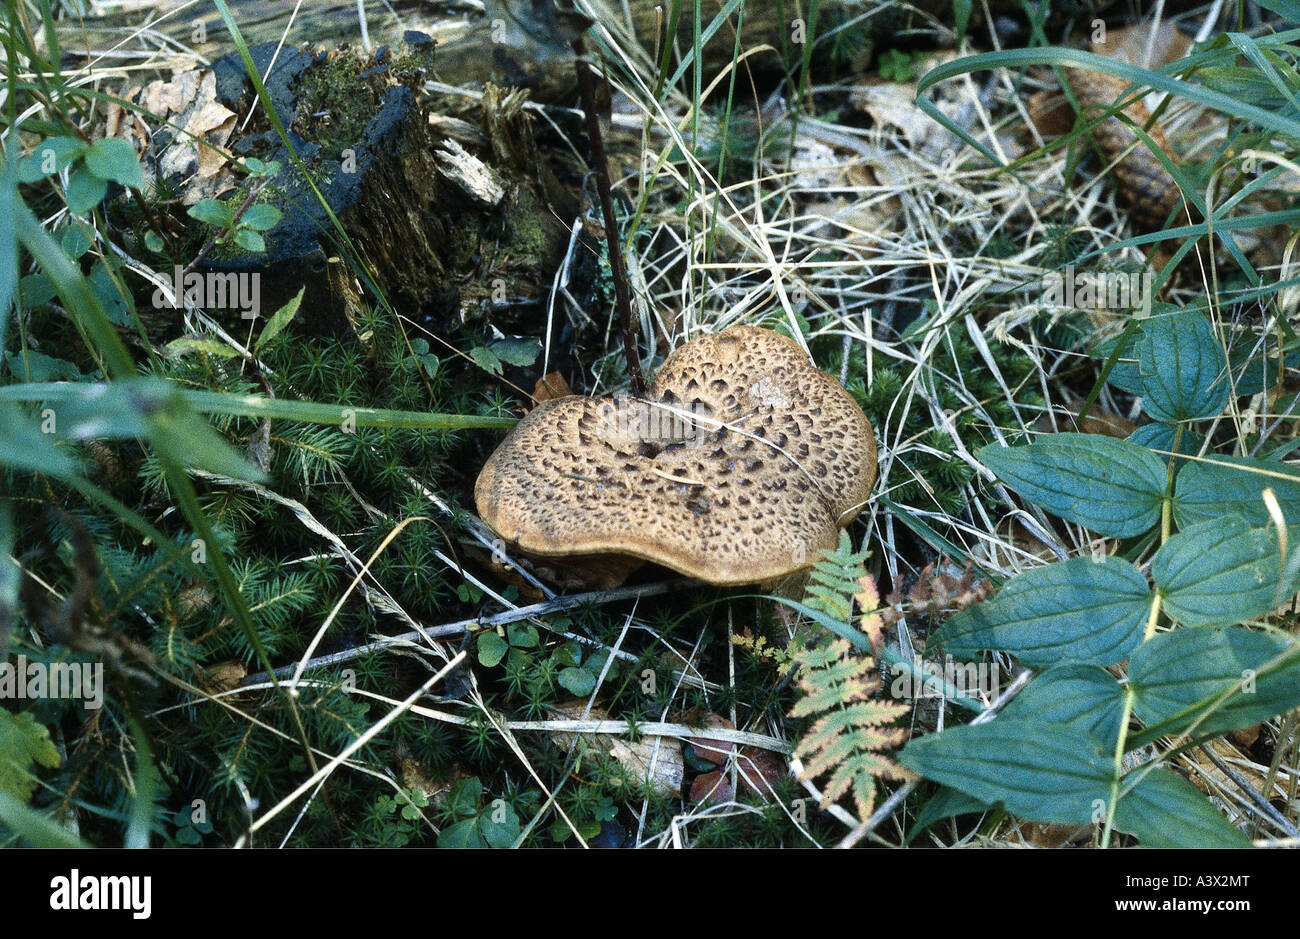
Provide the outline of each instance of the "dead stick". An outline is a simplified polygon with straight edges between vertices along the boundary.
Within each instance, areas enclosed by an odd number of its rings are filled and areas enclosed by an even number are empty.
[[[641,366],[637,339],[633,327],[627,276],[615,215],[607,162],[598,121],[592,77],[593,69],[587,61],[583,39],[580,33],[572,41],[575,58],[575,67],[586,124],[607,242],[628,371],[633,393],[637,397],[645,397],[646,385]]]

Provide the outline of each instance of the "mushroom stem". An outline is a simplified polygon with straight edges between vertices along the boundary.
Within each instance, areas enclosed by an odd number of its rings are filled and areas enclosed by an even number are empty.
[[[627,365],[633,393],[637,398],[645,398],[646,384],[640,361],[639,348],[633,327],[627,274],[619,238],[606,157],[598,120],[592,76],[594,70],[587,60],[583,39],[580,32],[572,41],[575,58],[575,67],[582,105],[585,115],[592,160],[601,207]]]

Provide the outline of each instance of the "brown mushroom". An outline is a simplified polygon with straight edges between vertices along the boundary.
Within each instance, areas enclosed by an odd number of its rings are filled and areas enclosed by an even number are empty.
[[[684,343],[662,365],[646,399],[569,396],[540,403],[513,428],[482,469],[474,489],[478,513],[502,538],[528,554],[552,558],[615,554],[608,560],[650,561],[716,585],[770,582],[810,566],[822,550],[836,547],[838,529],[856,517],[867,501],[876,474],[877,456],[872,427],[855,401],[838,382],[814,366],[799,345],[775,332],[751,326],[737,326]]]

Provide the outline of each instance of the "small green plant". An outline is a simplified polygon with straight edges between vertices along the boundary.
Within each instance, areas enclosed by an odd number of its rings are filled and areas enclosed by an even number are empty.
[[[952,618],[930,640],[955,656],[1001,649],[1037,671],[1034,681],[994,720],[915,739],[900,754],[902,764],[979,802],[1037,822],[1099,825],[1099,842],[1108,846],[1115,831],[1131,834],[1146,846],[1248,846],[1247,838],[1192,785],[1163,765],[1186,748],[1300,706],[1300,642],[1268,623],[1269,615],[1300,589],[1300,524],[1300,472],[1278,461],[1235,456],[1186,457],[1180,443],[1191,428],[1218,416],[1228,402],[1231,375],[1226,354],[1210,323],[1196,310],[1167,310],[1132,327],[1133,360],[1124,364],[1154,422],[1138,432],[1169,443],[1158,452],[1133,440],[1060,432],[1017,447],[985,446],[976,454],[1010,489],[1067,521],[1119,541],[1117,553],[1075,558],[1038,567],[1014,578],[993,598]],[[1134,768],[1126,755],[1155,744],[1157,754]],[[1107,669],[1127,661],[1127,682],[1121,683]]]
[[[279,169],[278,161],[265,162],[252,157],[244,163],[252,181],[250,192],[241,204],[234,207],[218,199],[203,199],[188,210],[189,216],[212,228],[211,244],[219,246],[232,242],[244,250],[259,253],[266,251],[264,233],[275,227],[283,217],[281,210],[267,203],[256,203],[256,199]],[[155,251],[163,250],[161,239],[149,232],[146,236],[146,246]]]
[[[453,821],[441,830],[437,846],[444,848],[510,848],[518,838],[521,831],[520,821],[515,809],[506,799],[498,797],[484,804],[483,785],[476,776],[456,783],[448,794],[443,813]]]
[[[109,182],[138,190],[146,184],[134,147],[128,141],[118,138],[104,138],[92,143],[74,136],[60,136],[46,139],[18,163],[18,182],[35,183],[53,174],[69,173],[64,193],[68,208],[74,215],[85,216],[105,199]]]
[[[887,49],[880,54],[878,62],[878,70],[881,77],[889,81],[900,82],[906,82],[911,80],[916,76],[913,57],[909,54],[896,49]]]

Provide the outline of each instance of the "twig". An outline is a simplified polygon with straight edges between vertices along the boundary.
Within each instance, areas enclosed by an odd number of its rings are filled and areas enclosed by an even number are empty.
[[[539,616],[572,609],[586,605],[613,602],[630,598],[663,594],[680,587],[684,581],[674,580],[660,583],[584,593],[561,597],[485,617],[468,619],[420,630],[414,630],[334,653],[310,659],[303,666],[303,670],[334,665],[375,651],[419,641],[425,637],[437,639],[459,637],[469,630],[493,627]],[[247,676],[239,683],[241,687],[268,681],[271,673],[260,672]],[[299,662],[275,669],[273,674],[278,678],[286,677],[299,667]]]
[[[641,398],[646,395],[646,385],[641,366],[637,338],[633,328],[627,273],[619,238],[606,157],[598,120],[592,75],[594,70],[588,62],[581,33],[571,41],[575,56],[575,69],[585,116],[594,172],[601,206],[610,264],[615,290],[628,372],[634,396]]]
[[[1207,746],[1201,746],[1201,750],[1220,771],[1224,773],[1253,804],[1287,835],[1291,837],[1300,837],[1300,830],[1283,815],[1235,769],[1224,761]]]

